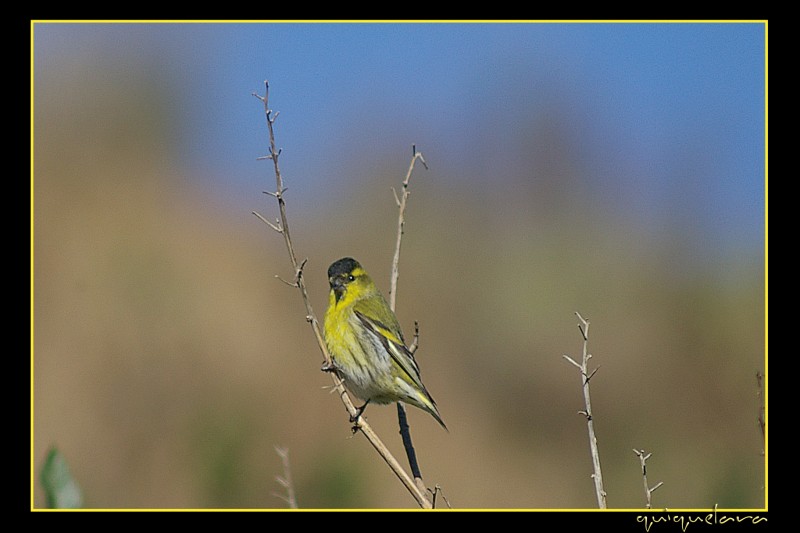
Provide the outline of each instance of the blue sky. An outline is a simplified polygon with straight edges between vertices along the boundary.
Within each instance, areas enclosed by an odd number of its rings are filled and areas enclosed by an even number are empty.
[[[680,208],[702,217],[713,241],[763,247],[765,38],[764,24],[531,23],[463,24],[258,23],[244,24],[41,24],[35,27],[35,67],[43,70],[76,58],[104,57],[122,64],[140,64],[163,77],[174,99],[176,159],[223,203],[252,202],[254,184],[261,188],[264,168],[253,160],[266,151],[264,118],[250,92],[263,92],[263,80],[270,80],[272,107],[281,112],[278,135],[286,169],[305,180],[313,199],[318,181],[351,172],[356,158],[369,168],[370,157],[396,153],[400,174],[415,142],[435,168],[455,183],[473,173],[477,151],[490,148],[499,163],[513,159],[514,138],[555,104],[566,110],[560,117],[573,139],[598,194],[613,196],[625,189],[625,208],[643,215],[664,210],[680,218]],[[678,208],[669,201],[677,179],[692,188],[693,200]]]

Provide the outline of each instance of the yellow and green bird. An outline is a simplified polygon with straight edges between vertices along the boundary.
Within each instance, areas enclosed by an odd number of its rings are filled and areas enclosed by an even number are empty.
[[[384,404],[398,401],[413,405],[430,413],[442,427],[447,428],[432,397],[421,381],[419,368],[412,354],[407,347],[397,318],[378,288],[362,266],[354,258],[346,257],[335,262],[328,268],[328,279],[330,286],[329,304],[324,321],[324,338],[335,368],[344,379],[345,386],[357,396],[366,402],[359,410],[359,416],[369,402]]]

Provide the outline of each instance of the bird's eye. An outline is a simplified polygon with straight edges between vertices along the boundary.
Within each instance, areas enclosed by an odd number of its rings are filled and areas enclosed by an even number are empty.
[[[354,282],[355,278],[351,273],[349,276],[348,274],[348,281],[352,282],[353,280]]]

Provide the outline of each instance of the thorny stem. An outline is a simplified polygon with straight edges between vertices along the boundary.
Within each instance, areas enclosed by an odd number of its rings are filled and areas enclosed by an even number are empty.
[[[402,194],[398,197],[396,190],[392,189],[399,210],[397,228],[397,233],[390,277],[390,294],[389,305],[393,312],[396,308],[396,296],[399,273],[399,262],[402,239],[405,222],[404,216],[409,194],[409,183],[416,161],[420,161],[427,170],[427,165],[421,152],[417,152],[416,146],[412,144],[412,156],[406,176],[402,183]],[[417,487],[422,491],[427,492],[417,460],[404,405],[397,401],[397,407],[399,430],[413,476]],[[419,334],[418,325],[415,321],[415,332],[413,341],[409,349],[413,355],[418,346]]]
[[[287,502],[290,508],[297,509],[298,505],[296,500],[293,483],[291,475],[290,466],[288,455],[289,453],[287,448],[275,446],[275,450],[281,459],[284,472],[284,476],[276,476],[276,480],[280,485],[286,489],[286,495],[276,494],[275,495]]]
[[[413,354],[415,353],[419,346],[419,325],[417,321],[415,321],[414,324],[415,331],[413,337],[412,343],[408,347],[409,351]]]
[[[278,113],[273,114],[268,102],[269,84],[265,80],[265,92],[264,96],[253,93],[263,104],[268,128],[270,146],[269,155],[259,159],[272,159],[276,178],[276,191],[266,193],[276,198],[281,216],[278,225],[269,224],[274,230],[283,235],[291,263],[295,271],[295,281],[292,285],[300,290],[306,309],[306,318],[313,330],[324,359],[323,370],[333,370],[332,362],[322,335],[319,323],[312,309],[302,274],[305,261],[301,264],[298,263],[290,235],[284,195],[285,190],[278,162],[280,151],[276,149],[273,125]],[[331,373],[335,389],[338,393],[350,416],[356,418],[353,429],[361,432],[396,475],[422,508],[431,508],[432,506],[424,491],[420,490],[365,420],[361,417],[345,389],[341,379],[334,370]],[[267,222],[261,215],[254,213],[261,220]]]
[[[762,436],[762,450],[761,454],[765,455],[765,441],[766,437],[765,428],[766,424],[765,419],[765,402],[763,382],[764,376],[759,370],[756,374],[757,383],[758,387],[757,392],[759,403],[759,410],[757,419]]]
[[[579,369],[581,374],[582,389],[585,403],[585,410],[578,412],[584,415],[587,421],[590,447],[593,465],[593,471],[592,478],[594,482],[597,501],[599,508],[603,509],[607,508],[606,495],[603,484],[598,445],[594,427],[594,423],[589,386],[589,382],[596,372],[597,368],[589,374],[588,367],[588,361],[592,357],[588,350],[588,340],[589,322],[576,312],[576,316],[580,319],[579,329],[583,338],[583,352],[582,363],[578,363],[567,355],[563,355],[564,358]]]
[[[396,305],[396,296],[399,273],[399,261],[402,238],[405,223],[404,216],[408,197],[410,193],[408,189],[410,178],[417,160],[421,162],[426,169],[428,169],[427,165],[421,152],[416,152],[416,146],[412,146],[413,155],[405,178],[402,183],[402,193],[399,198],[393,188],[399,211],[397,227],[397,234],[391,272],[389,302],[391,308],[394,312]]]
[[[288,251],[290,261],[295,273],[295,280],[294,284],[301,292],[306,309],[306,315],[311,326],[323,355],[326,366],[330,367],[332,362],[324,341],[319,323],[313,311],[303,278],[303,268],[306,262],[298,263],[291,238],[284,197],[286,189],[283,184],[283,180],[278,161],[280,153],[276,148],[273,125],[278,115],[269,108],[268,98],[269,94],[269,85],[265,80],[265,93],[264,97],[254,94],[263,103],[269,135],[269,155],[264,158],[272,160],[276,179],[276,191],[266,193],[276,198],[279,207],[280,219],[278,227],[269,223],[272,228],[282,235]],[[254,214],[263,221],[267,222],[265,218],[255,212]]]
[[[645,450],[639,450],[633,449],[633,452],[639,457],[641,468],[646,499],[646,508],[652,508],[652,493],[664,484],[661,481],[651,488],[649,486],[647,478],[646,461],[651,457],[652,453],[645,453]]]

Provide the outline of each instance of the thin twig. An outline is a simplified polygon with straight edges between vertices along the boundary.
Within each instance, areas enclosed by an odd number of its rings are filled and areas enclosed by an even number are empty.
[[[413,337],[412,342],[408,347],[409,351],[413,354],[415,353],[419,346],[419,325],[416,320],[414,323],[414,333]]]
[[[406,176],[402,183],[402,194],[398,197],[397,192],[393,187],[392,190],[398,209],[397,233],[390,277],[390,292],[389,305],[393,312],[396,308],[396,296],[399,273],[399,262],[401,245],[405,222],[405,211],[409,194],[409,183],[416,161],[420,160],[424,167],[428,168],[422,153],[416,150],[416,146],[412,144],[412,156]],[[397,402],[397,408],[399,428],[402,440],[413,476],[417,487],[424,491],[427,490],[421,474],[413,444],[405,410],[403,403]],[[413,355],[418,346],[419,334],[418,325],[415,321],[415,332],[413,341],[409,349]],[[433,497],[430,502],[433,503]]]
[[[647,477],[646,461],[651,457],[652,453],[645,453],[645,450],[639,450],[633,449],[633,452],[639,457],[643,480],[644,489],[646,497],[646,508],[651,509],[652,507],[652,499],[651,497],[653,492],[663,485],[663,482],[659,482],[654,486],[650,488]]]
[[[449,509],[452,508],[449,501],[444,495],[443,491],[439,485],[435,485],[434,489],[427,489],[431,494],[432,501],[434,509],[436,506],[437,496],[440,495]]]
[[[394,188],[393,190],[395,199],[397,203],[399,211],[397,227],[397,234],[391,272],[390,282],[389,305],[394,312],[396,305],[396,295],[399,272],[399,260],[402,238],[405,221],[404,216],[408,197],[410,193],[409,188],[409,181],[415,165],[416,161],[419,160],[427,170],[427,165],[421,152],[416,151],[415,144],[412,148],[412,158],[405,178],[402,183],[402,194],[399,198]]]
[[[286,491],[286,495],[276,493],[272,493],[276,496],[287,502],[290,508],[297,509],[298,505],[296,500],[293,483],[291,475],[290,466],[288,455],[288,448],[284,448],[275,446],[275,450],[281,459],[283,467],[283,476],[276,476],[276,480]]]
[[[263,103],[269,135],[269,155],[260,158],[272,160],[276,179],[276,191],[268,193],[277,199],[280,213],[279,228],[284,238],[290,261],[295,273],[295,283],[291,285],[299,289],[306,308],[306,319],[311,326],[324,360],[322,369],[331,373],[334,386],[354,423],[353,429],[360,431],[385,461],[422,508],[431,508],[431,504],[424,491],[420,490],[379,438],[366,421],[362,418],[345,389],[342,381],[333,367],[318,321],[311,306],[303,276],[305,261],[298,263],[290,235],[284,196],[285,191],[278,161],[280,150],[276,149],[273,125],[278,115],[269,108],[268,98],[269,94],[269,83],[265,81],[265,95],[252,94]],[[259,214],[255,216],[265,221]]]
[[[305,261],[301,266],[297,260],[290,234],[284,194],[288,190],[284,187],[278,159],[281,151],[276,149],[273,125],[278,115],[269,108],[268,98],[269,94],[269,84],[265,80],[265,95],[263,96],[253,93],[263,104],[269,133],[269,155],[263,158],[272,160],[276,179],[276,191],[268,193],[277,199],[281,219],[277,227],[267,222],[265,218],[256,214],[261,220],[268,223],[274,229],[283,235],[291,264],[295,272],[296,286],[300,291],[306,308],[306,316],[311,318],[310,322],[324,359],[324,367],[332,367],[332,362],[324,341],[319,323],[314,314],[302,275],[302,271]]]
[[[766,435],[765,428],[766,424],[765,419],[765,402],[763,381],[765,376],[759,371],[756,372],[757,386],[757,395],[759,402],[759,410],[757,418],[762,436],[762,447],[761,456],[765,455],[765,443]]]
[[[607,495],[604,489],[600,464],[599,451],[594,426],[594,422],[589,387],[589,382],[597,370],[596,369],[590,373],[588,370],[588,363],[592,356],[588,351],[588,341],[589,323],[577,312],[575,313],[581,322],[578,326],[583,339],[583,350],[582,363],[578,363],[572,358],[566,355],[562,355],[565,359],[580,370],[583,394],[585,403],[585,410],[579,411],[587,420],[590,447],[593,465],[593,473],[591,477],[594,481],[596,496],[599,508],[603,509],[607,508],[606,497]]]

